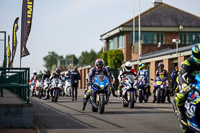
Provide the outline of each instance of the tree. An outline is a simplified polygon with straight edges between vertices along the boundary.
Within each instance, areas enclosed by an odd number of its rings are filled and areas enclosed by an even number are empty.
[[[92,65],[94,64],[96,59],[100,57],[100,52],[98,52],[96,53],[93,49],[89,52],[85,51],[81,53],[81,56],[79,58],[79,66]]]
[[[57,60],[58,58],[62,59],[63,57],[64,56],[60,56],[56,53],[52,51],[53,52],[48,52],[48,55],[44,57],[43,58],[45,65],[44,65],[46,69],[47,69],[51,70],[53,65],[57,65]]]
[[[100,58],[104,60],[104,63],[106,67],[108,65],[107,60],[107,52],[101,52],[100,54]]]
[[[121,50],[117,49],[118,50],[112,50],[108,51],[107,58],[107,62],[111,69],[112,68],[120,68],[121,64],[122,64],[123,60],[124,59],[123,54]]]
[[[77,65],[79,61],[77,57],[73,54],[69,55],[65,55],[67,56],[64,58],[69,59],[73,59],[74,61],[74,65]]]

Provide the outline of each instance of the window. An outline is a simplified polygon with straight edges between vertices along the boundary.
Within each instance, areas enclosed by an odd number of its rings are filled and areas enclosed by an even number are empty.
[[[60,64],[61,66],[65,66],[66,64],[65,60],[60,60]]]
[[[138,42],[139,38],[139,34],[136,30],[135,35],[135,42]],[[133,45],[133,32],[130,33],[131,38],[130,41],[130,45]]]
[[[189,33],[189,44],[192,44],[199,43],[199,33]]]
[[[180,44],[186,44],[186,33],[181,33],[180,36]]]
[[[118,47],[118,37],[114,37],[113,42],[113,49],[117,49]]]
[[[152,32],[142,32],[142,36],[143,44],[154,44],[154,33]],[[163,38],[162,36],[161,38]]]
[[[113,45],[113,40],[111,40],[113,39],[109,40],[109,50],[112,50],[114,48]]]
[[[157,45],[160,41],[161,45],[162,43],[163,45],[164,35],[163,33],[157,33]]]
[[[124,35],[120,35],[119,38],[119,48],[124,48],[124,42],[125,44]]]

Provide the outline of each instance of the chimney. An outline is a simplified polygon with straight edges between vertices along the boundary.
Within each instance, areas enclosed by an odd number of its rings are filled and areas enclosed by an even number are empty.
[[[154,7],[162,3],[162,0],[153,0]]]

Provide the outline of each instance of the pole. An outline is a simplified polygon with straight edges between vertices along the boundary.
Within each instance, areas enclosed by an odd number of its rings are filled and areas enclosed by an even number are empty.
[[[138,46],[139,50],[138,53],[138,61],[139,61],[141,53],[141,30],[140,17],[140,0],[139,1],[139,18],[138,22],[139,26],[139,42]]]
[[[135,44],[135,4],[134,0],[133,1],[133,47]]]

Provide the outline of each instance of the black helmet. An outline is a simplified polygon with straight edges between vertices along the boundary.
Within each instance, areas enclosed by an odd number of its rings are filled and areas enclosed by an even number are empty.
[[[164,68],[164,64],[163,63],[159,63],[158,66],[158,68],[161,68],[159,67]]]
[[[56,73],[60,74],[61,73],[61,69],[60,68],[56,68]]]

